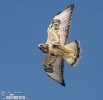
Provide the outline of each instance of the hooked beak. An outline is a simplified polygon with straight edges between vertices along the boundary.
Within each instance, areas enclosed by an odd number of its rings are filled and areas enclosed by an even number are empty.
[[[38,48],[40,48],[40,44],[39,43]]]
[[[38,47],[42,52],[47,53],[48,53],[48,51],[49,49],[47,44],[39,44]]]

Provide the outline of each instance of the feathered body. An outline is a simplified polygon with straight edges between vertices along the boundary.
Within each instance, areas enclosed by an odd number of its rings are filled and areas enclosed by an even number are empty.
[[[54,17],[52,22],[50,24],[48,28],[48,37],[47,42],[43,44],[39,44],[38,47],[45,53],[45,57],[43,63],[44,68],[48,76],[49,76],[60,83],[61,85],[65,86],[64,77],[63,79],[64,61],[65,59],[70,65],[74,67],[78,62],[79,61],[80,53],[80,42],[77,40],[75,40],[75,41],[68,44],[67,43],[67,39],[70,33],[70,28],[71,16],[74,8],[74,4],[69,5],[64,11],[63,11],[59,13]]]

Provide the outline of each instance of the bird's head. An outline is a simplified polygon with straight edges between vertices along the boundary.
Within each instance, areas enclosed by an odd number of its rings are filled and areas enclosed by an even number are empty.
[[[49,45],[47,44],[41,43],[43,44],[39,44],[38,47],[42,52],[47,53],[49,52]]]

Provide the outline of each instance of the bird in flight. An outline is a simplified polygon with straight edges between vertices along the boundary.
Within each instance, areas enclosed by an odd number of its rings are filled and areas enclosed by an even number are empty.
[[[62,85],[65,86],[64,77],[64,59],[68,63],[74,68],[77,64],[79,60],[81,51],[80,46],[80,42],[78,40],[74,40],[73,42],[68,43],[67,40],[70,34],[70,26],[72,13],[74,8],[74,4],[70,4],[65,10],[58,13],[56,15],[53,19],[49,26],[47,30],[48,32],[48,36],[47,41],[46,43],[42,43],[38,45],[38,47],[45,55],[44,59],[42,63],[44,69],[49,77],[50,77]]]

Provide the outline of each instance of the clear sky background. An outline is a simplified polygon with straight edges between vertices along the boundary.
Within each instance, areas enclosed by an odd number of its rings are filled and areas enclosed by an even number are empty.
[[[22,91],[27,97],[28,95],[29,100],[103,100],[103,0],[0,0],[0,91],[4,90],[6,91],[10,90],[11,91]],[[57,13],[62,10],[66,8],[70,3],[74,3],[75,7],[72,18],[71,29],[71,35],[69,38],[69,42],[76,39],[80,40],[82,49],[82,53],[80,61],[76,69],[71,68],[65,61],[65,71],[64,76],[66,84],[66,88],[60,85],[46,75],[44,70],[41,65],[43,58],[43,54],[37,47],[38,44],[46,41],[47,37],[47,28],[52,19],[55,15]]]

